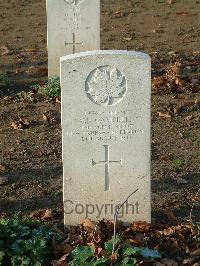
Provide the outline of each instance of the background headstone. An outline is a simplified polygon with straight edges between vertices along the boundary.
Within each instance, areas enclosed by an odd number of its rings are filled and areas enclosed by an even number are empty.
[[[150,222],[151,218],[150,173],[150,131],[151,117],[150,113],[151,83],[151,68],[150,57],[144,53],[121,51],[92,51],[68,56],[61,58],[62,115],[63,143],[64,185],[64,195],[65,225],[72,225],[77,224],[86,217],[95,220],[99,220],[103,218],[112,219],[115,212],[115,207],[120,204],[132,193],[137,189],[136,193],[132,195],[119,213],[119,218],[125,222],[138,221],[145,221]]]
[[[96,50],[100,49],[100,0],[47,0],[47,6],[48,50],[48,71],[49,77],[56,76],[60,76],[60,57],[66,55],[80,52],[85,51]]]

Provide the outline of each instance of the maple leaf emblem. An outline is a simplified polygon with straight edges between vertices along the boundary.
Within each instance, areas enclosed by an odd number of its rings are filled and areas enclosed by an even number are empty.
[[[89,81],[87,82],[86,91],[90,99],[97,104],[104,105],[113,105],[117,103],[122,99],[126,92],[126,81],[125,77],[117,68],[113,68],[109,69],[108,67],[99,67],[89,75]]]

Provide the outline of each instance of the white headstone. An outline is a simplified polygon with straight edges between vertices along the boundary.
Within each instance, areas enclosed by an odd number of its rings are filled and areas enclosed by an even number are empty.
[[[64,187],[64,201],[65,225],[73,225],[77,224],[86,217],[96,221],[104,218],[112,220],[116,208],[126,200],[133,192],[137,190],[119,212],[119,219],[125,222],[144,221],[150,222],[151,218],[150,167],[150,125],[151,117],[150,113],[151,83],[151,64],[149,55],[137,52],[117,51],[93,51],[67,56],[61,58],[62,115],[63,143]]]
[[[60,76],[60,57],[65,55],[72,54],[80,52],[100,49],[100,0],[47,0],[47,6],[48,50],[48,71],[49,77],[56,76]]]

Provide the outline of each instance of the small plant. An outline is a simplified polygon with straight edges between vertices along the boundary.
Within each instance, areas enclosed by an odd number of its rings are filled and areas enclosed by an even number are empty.
[[[95,249],[91,247],[87,246],[77,246],[72,253],[72,259],[68,266],[90,266],[88,265],[95,266],[107,266],[111,265],[118,266],[135,266],[137,262],[137,257],[149,258],[154,259],[160,259],[161,257],[160,253],[156,250],[152,250],[148,248],[143,248],[135,247],[124,244],[121,237],[118,234],[115,239],[113,238],[109,241],[105,243],[103,255],[101,258],[98,258],[95,253]],[[115,253],[113,255],[113,241],[115,241],[116,249]]]
[[[5,87],[10,85],[10,81],[6,73],[0,73],[0,96],[1,96],[5,95],[6,91]]]
[[[172,164],[173,162],[173,166],[176,170],[180,170],[184,165],[184,162],[182,160],[178,159],[174,160],[173,160]]]
[[[33,89],[37,91],[39,92],[37,93],[53,98],[51,97],[55,97],[60,96],[61,92],[60,81],[59,77],[53,77],[49,79],[48,82],[43,85],[35,85],[31,87]]]
[[[60,236],[48,228],[44,226],[37,222],[30,220],[23,221],[16,218],[13,219],[0,219],[0,265],[25,266],[46,265],[47,259],[50,254],[51,250],[49,248],[51,239],[54,234],[59,240]]]
[[[16,94],[18,95],[16,95],[18,100],[23,101],[33,102],[34,100],[35,94],[31,91],[27,92],[23,91],[20,92]]]
[[[4,86],[10,85],[10,81],[6,73],[0,73],[0,83],[3,87]]]

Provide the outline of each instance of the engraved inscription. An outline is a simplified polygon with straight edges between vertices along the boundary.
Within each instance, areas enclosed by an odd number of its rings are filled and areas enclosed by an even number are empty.
[[[89,99],[94,103],[100,105],[106,106],[110,106],[114,105],[118,103],[122,100],[126,93],[127,89],[127,84],[126,77],[116,68],[108,66],[100,66],[92,71],[87,78],[86,83],[86,92]]]
[[[75,137],[79,138],[83,142],[97,142],[114,141],[118,142],[131,141],[135,135],[140,135],[144,133],[144,130],[140,127],[136,121],[141,118],[141,114],[137,113],[133,118],[131,115],[131,110],[117,110],[119,111],[105,109],[101,111],[86,111],[82,117],[77,117],[76,124],[77,124],[72,130],[67,132],[67,136],[71,137]]]
[[[65,23],[61,24],[61,29],[63,24],[63,28],[64,32],[77,32],[77,30],[82,28],[83,22],[83,15],[81,11],[80,7],[77,6],[76,8],[70,8],[70,9],[66,6],[64,10],[64,22]]]
[[[82,0],[64,0],[67,4],[76,5],[80,4],[80,3],[84,1]]]
[[[110,160],[110,146],[108,145],[104,145],[105,151],[105,161],[101,161],[95,162],[92,158],[92,166],[94,167],[96,165],[104,164],[105,166],[105,191],[109,191],[110,190],[109,173],[110,164],[112,163],[116,163],[121,165],[122,168],[122,159],[121,157],[120,161],[114,161]]]

